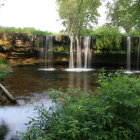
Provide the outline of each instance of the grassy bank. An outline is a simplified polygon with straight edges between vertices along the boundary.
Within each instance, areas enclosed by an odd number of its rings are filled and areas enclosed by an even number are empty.
[[[4,80],[5,77],[11,72],[12,72],[12,70],[11,66],[7,63],[5,59],[0,58],[0,81]]]
[[[12,72],[12,68],[11,67],[7,62],[5,59],[0,58],[0,84],[8,75],[8,74]],[[1,88],[0,90],[0,104],[4,104],[3,103],[5,99],[4,97],[3,99],[3,96],[1,92]]]

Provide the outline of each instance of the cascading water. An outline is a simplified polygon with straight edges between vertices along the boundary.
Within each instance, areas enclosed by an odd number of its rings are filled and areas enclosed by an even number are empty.
[[[77,68],[82,68],[82,59],[81,61],[82,57],[81,44],[81,36],[78,40],[78,37],[76,36],[77,50]]]
[[[136,69],[132,71],[131,68],[131,46],[132,42],[131,44],[132,40],[131,42],[132,38],[131,37],[127,37],[127,62],[126,69],[125,73],[129,74],[136,73],[140,73],[139,69],[140,55],[140,37],[138,37],[137,53],[137,57],[136,61],[135,65],[136,63]]]
[[[45,60],[45,68],[53,68],[53,45],[52,36],[46,36],[46,44],[45,57],[46,55]]]
[[[43,39],[42,44],[41,42],[40,55],[41,60],[45,61],[44,62],[44,68],[39,70],[53,70],[53,39],[52,41],[53,37],[52,39],[53,36],[50,36],[46,35]]]
[[[74,49],[73,43],[74,37],[72,36],[70,36],[70,57],[69,64],[69,68],[73,69],[74,67],[74,52],[73,49],[74,51],[73,47]]]
[[[70,37],[70,54],[69,65],[69,69],[66,70],[71,71],[87,71],[92,69],[90,69],[91,67],[91,63],[92,53],[92,49],[90,47],[91,41],[91,37],[81,37],[75,36],[77,37],[71,36]]]
[[[136,69],[139,70],[139,66],[140,58],[140,38],[139,36],[139,40],[137,52],[137,60]]]
[[[84,68],[90,68],[91,64],[91,60],[92,50],[90,49],[91,37],[85,37],[84,40],[84,51],[83,49],[84,53],[84,60],[85,58],[84,63]]]
[[[132,72],[131,71],[131,37],[127,37],[127,65],[126,69],[127,69],[126,73]]]

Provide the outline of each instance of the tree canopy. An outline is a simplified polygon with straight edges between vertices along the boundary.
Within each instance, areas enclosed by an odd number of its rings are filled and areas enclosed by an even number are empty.
[[[127,33],[134,29],[135,30],[139,30],[140,32],[140,0],[113,0],[113,2],[108,2],[107,7],[109,9],[108,14],[108,18],[111,24],[116,27],[120,27],[124,29]]]
[[[70,35],[77,35],[84,29],[88,29],[92,27],[93,25],[97,23],[97,18],[99,15],[97,9],[100,5],[100,0],[57,0],[58,9],[59,15],[63,22],[63,24],[66,28],[67,33]]]

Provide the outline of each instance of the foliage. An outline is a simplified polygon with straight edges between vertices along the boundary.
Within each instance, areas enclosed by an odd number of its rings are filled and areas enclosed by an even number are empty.
[[[48,110],[44,105],[36,107],[35,110],[37,110],[38,114],[37,118],[32,118],[28,124],[28,128],[26,133],[22,134],[22,139],[25,140],[86,140],[140,140],[140,134],[139,136],[140,130],[140,77],[130,77],[126,75],[122,75],[119,71],[115,75],[111,74],[104,76],[104,70],[100,76],[102,80],[98,80],[100,86],[95,93],[85,93],[78,89],[74,89],[68,88],[65,92],[60,90],[59,91],[55,90],[51,90],[50,97],[56,102],[57,106],[52,107]],[[93,95],[96,93],[96,96]]]
[[[94,47],[95,48],[98,50],[103,49],[120,49],[121,45],[121,40],[122,36],[118,29],[114,28],[109,29],[111,28],[108,27],[106,26],[103,26],[99,27],[91,32],[91,34],[90,34],[93,38],[94,39],[96,40]]]
[[[139,26],[140,20],[140,14],[139,16],[140,10],[140,1],[138,0],[115,0],[111,2],[108,0],[106,1],[109,1],[107,5],[108,11],[108,17],[110,21],[111,25],[115,26],[116,27],[120,27],[122,28],[128,33],[133,29],[139,30],[140,32],[140,24]]]
[[[4,79],[11,71],[12,73],[12,71],[11,67],[7,64],[6,60],[2,58],[0,58],[0,81]]]
[[[46,31],[37,30],[34,28],[28,27],[24,28],[20,28],[10,27],[0,27],[0,33],[24,33],[38,35],[47,35],[47,34],[51,35],[53,33]]]
[[[113,73],[114,72],[109,73],[108,73],[104,68],[100,69],[98,73],[94,73],[95,79],[96,77],[97,83],[101,84],[99,83],[111,81],[112,79],[123,76],[122,70],[123,71],[122,69],[118,70],[117,71]]]
[[[70,35],[79,35],[80,31],[84,29],[88,29],[94,24],[96,24],[97,20],[97,16],[99,16],[97,9],[100,5],[100,1],[98,0],[65,0],[57,0],[58,9],[59,15],[63,22],[63,24],[66,28],[67,33]]]
[[[127,35],[132,36],[140,37],[140,30],[139,32],[135,30],[128,33],[130,34],[126,35],[129,36]]]

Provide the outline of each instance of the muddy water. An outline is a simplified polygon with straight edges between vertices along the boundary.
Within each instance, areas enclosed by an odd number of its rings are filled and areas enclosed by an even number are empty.
[[[33,117],[34,115],[34,106],[39,105],[43,103],[46,107],[52,106],[53,104],[51,100],[48,96],[48,90],[51,88],[57,89],[61,88],[65,89],[69,87],[70,86],[74,87],[79,88],[86,91],[93,90],[95,89],[95,80],[93,76],[93,72],[92,71],[88,72],[68,72],[58,68],[57,70],[53,71],[42,71],[37,69],[40,67],[34,66],[23,66],[21,67],[14,67],[13,69],[14,71],[3,83],[9,91],[18,101],[19,105],[17,106],[13,106],[9,105],[4,107],[0,106],[0,126],[2,126],[4,126],[5,130],[3,133],[3,139],[1,136],[2,131],[1,127],[0,128],[0,139],[5,140],[17,140],[17,138],[15,138],[16,132],[17,131],[24,131],[26,130],[26,126],[24,124],[29,121],[29,117]]]

